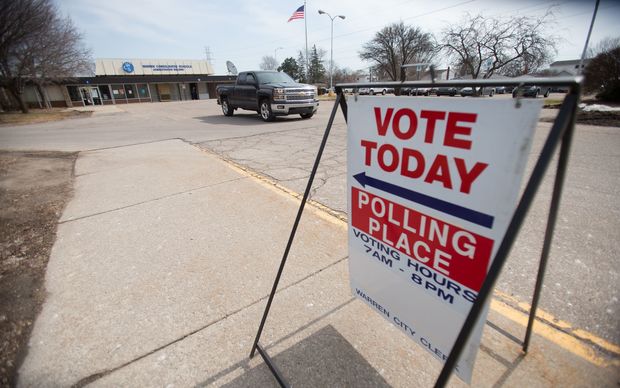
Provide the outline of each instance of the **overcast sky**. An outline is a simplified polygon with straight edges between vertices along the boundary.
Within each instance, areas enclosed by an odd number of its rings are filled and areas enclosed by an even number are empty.
[[[226,61],[230,60],[241,70],[257,69],[263,56],[276,54],[279,62],[290,56],[297,58],[297,52],[305,47],[304,20],[286,21],[304,0],[151,0],[147,1],[107,0],[56,0],[61,12],[71,18],[83,34],[86,45],[92,49],[94,58],[152,58],[205,59],[208,46],[216,74],[226,74]],[[329,60],[330,38],[330,19],[325,15],[318,15],[319,8],[333,15],[346,15],[346,20],[334,20],[334,63],[355,70],[367,68],[369,64],[359,59],[358,53],[364,43],[370,40],[377,31],[388,24],[402,20],[405,24],[417,26],[439,37],[443,29],[453,23],[458,23],[466,12],[501,17],[541,15],[553,5],[556,23],[549,32],[560,37],[556,60],[578,59],[583,48],[595,4],[594,0],[535,1],[469,0],[387,0],[377,1],[355,0],[307,0],[307,13],[308,46],[316,45],[326,50]],[[620,0],[601,0],[591,39],[591,46],[606,37],[620,36]]]

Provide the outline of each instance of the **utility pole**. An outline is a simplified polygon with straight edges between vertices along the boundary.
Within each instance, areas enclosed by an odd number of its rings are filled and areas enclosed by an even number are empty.
[[[583,63],[587,52],[587,48],[589,43],[590,38],[593,27],[597,12],[600,0],[597,0],[595,6],[592,18],[587,37],[584,47],[579,65],[578,74],[582,74],[583,70]]]
[[[213,61],[212,54],[209,46],[205,46],[205,54],[207,63],[209,64],[212,69],[213,69],[214,66]]]

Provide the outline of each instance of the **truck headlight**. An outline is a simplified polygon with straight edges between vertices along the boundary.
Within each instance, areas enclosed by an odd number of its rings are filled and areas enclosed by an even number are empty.
[[[281,101],[285,100],[285,90],[282,88],[274,88],[273,91],[273,99],[276,100],[281,100]]]

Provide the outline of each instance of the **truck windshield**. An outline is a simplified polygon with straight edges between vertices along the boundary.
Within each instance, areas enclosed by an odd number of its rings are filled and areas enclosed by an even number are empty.
[[[268,72],[270,73],[257,73],[259,84],[280,83],[296,83],[288,74],[281,72],[272,72],[274,73]]]

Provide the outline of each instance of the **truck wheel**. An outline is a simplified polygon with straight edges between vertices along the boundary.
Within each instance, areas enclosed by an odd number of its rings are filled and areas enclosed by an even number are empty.
[[[314,113],[304,113],[299,115],[302,117],[300,118],[304,119],[308,119],[312,117],[313,117]]]
[[[369,92],[370,95],[374,95],[374,93],[375,95],[374,90],[371,89]]]
[[[386,89],[383,89],[382,91],[382,95],[385,95],[386,93]]]
[[[260,104],[260,109],[259,113],[262,120],[266,122],[274,121],[275,117],[271,109],[271,106],[268,99],[263,99]]]
[[[227,100],[228,99],[223,98],[221,102],[222,111],[225,116],[232,116],[234,112],[234,110],[229,104]]]

